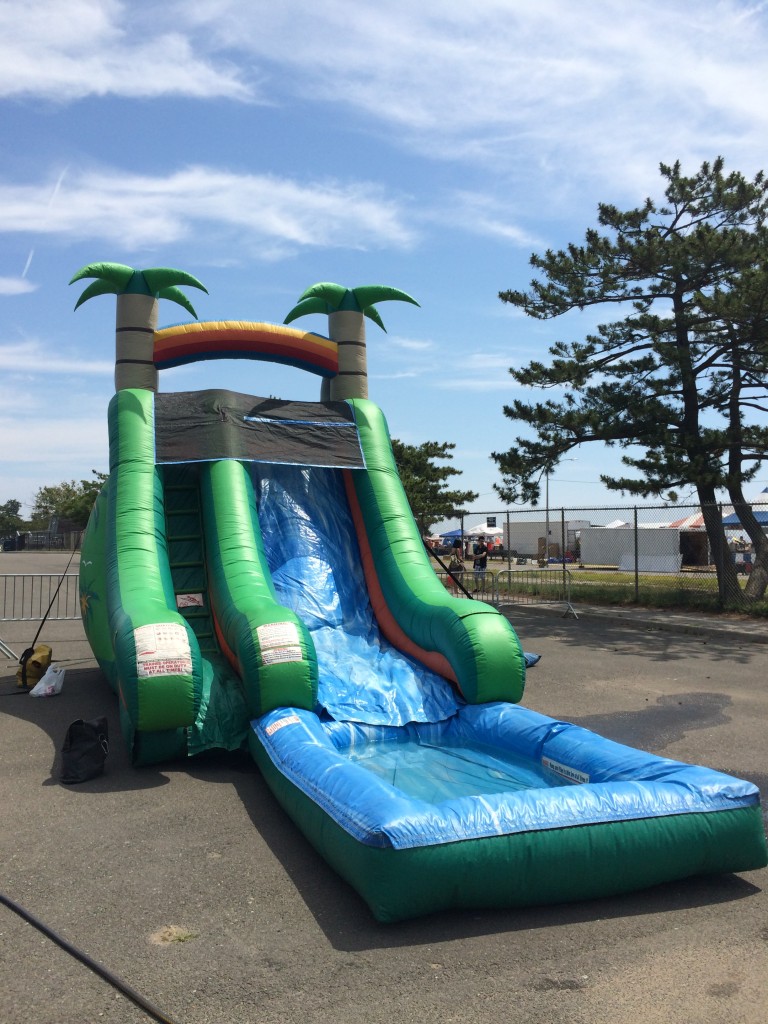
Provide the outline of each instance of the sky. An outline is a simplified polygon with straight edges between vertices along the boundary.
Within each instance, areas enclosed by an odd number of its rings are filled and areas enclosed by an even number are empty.
[[[505,508],[493,487],[501,479],[489,453],[508,449],[521,429],[502,413],[511,399],[537,397],[514,383],[508,368],[543,358],[554,340],[577,340],[595,325],[587,312],[544,323],[531,320],[498,300],[499,290],[528,287],[530,254],[580,241],[603,201],[628,209],[663,191],[658,164],[680,160],[686,174],[719,155],[749,178],[768,164],[768,4],[746,0],[583,0],[418,0],[323,0],[195,0],[131,3],[107,0],[32,0],[24,5],[0,1],[0,501],[17,498],[28,515],[38,488],[108,469],[106,409],[114,388],[114,296],[100,296],[73,310],[85,283],[67,284],[78,269],[95,261],[180,268],[201,280],[209,293],[186,289],[200,320],[239,319],[280,323],[307,287],[319,281],[399,287],[420,303],[384,302],[378,308],[387,332],[368,322],[369,397],[383,408],[392,435],[407,444],[454,443],[455,486],[479,493],[472,510],[485,513]],[[160,373],[164,392],[214,387],[301,400],[319,398],[319,377],[259,360],[197,363]],[[631,503],[598,482],[601,473],[619,469],[618,453],[587,444],[550,476],[550,504],[580,508]],[[179,306],[161,300],[160,326],[190,318]],[[314,314],[292,325],[327,334],[327,320]]]

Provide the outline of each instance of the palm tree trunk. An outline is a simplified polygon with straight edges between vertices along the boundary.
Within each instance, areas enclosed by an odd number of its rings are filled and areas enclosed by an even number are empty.
[[[329,337],[338,344],[339,373],[330,381],[329,395],[331,401],[341,401],[351,398],[368,398],[367,362],[364,315],[358,311],[340,310],[329,314]]]
[[[137,388],[158,391],[158,374],[153,360],[154,336],[158,315],[158,301],[154,296],[135,293],[125,293],[117,296],[116,333],[115,389]]]

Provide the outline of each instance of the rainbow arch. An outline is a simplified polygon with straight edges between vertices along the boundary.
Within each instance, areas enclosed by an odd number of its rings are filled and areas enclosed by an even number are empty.
[[[286,364],[329,378],[338,374],[338,347],[335,342],[320,335],[287,326],[258,322],[234,321],[207,321],[181,324],[155,330],[153,360],[158,370],[203,360],[227,358],[250,358]]]

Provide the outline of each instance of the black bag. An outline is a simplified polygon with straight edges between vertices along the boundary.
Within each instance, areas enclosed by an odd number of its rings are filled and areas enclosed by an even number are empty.
[[[91,721],[77,720],[68,727],[61,751],[61,782],[68,784],[80,783],[102,774],[109,747],[108,740],[108,723],[105,716]]]

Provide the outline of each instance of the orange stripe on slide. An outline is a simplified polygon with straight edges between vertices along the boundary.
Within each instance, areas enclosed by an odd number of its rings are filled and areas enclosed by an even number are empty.
[[[379,580],[362,513],[352,479],[352,470],[343,470],[346,491],[360,549],[363,568],[371,604],[379,626],[386,639],[404,653],[414,657],[431,670],[459,685],[455,672],[446,657],[438,652],[425,650],[408,637],[399,625],[386,602]]]
[[[222,631],[212,603],[210,599],[210,590],[209,593],[209,609],[213,624],[215,634],[222,652],[227,660],[240,678],[242,679],[242,672],[238,659],[228,644]]]

